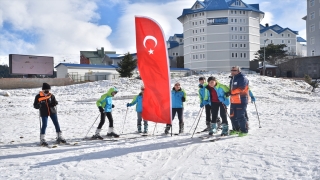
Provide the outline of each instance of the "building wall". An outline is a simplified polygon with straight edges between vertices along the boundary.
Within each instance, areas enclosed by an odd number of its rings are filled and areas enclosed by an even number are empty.
[[[296,52],[301,52],[301,49],[297,49],[297,35],[288,30],[285,31],[279,34],[276,32],[270,29],[260,34],[260,47],[264,47],[264,40],[269,39],[265,44],[266,47],[267,45],[272,43],[277,45],[278,44],[286,44],[287,46],[288,47],[284,49],[287,50],[289,54],[294,55],[292,54],[296,55],[298,53]]]
[[[319,56],[320,54],[320,1],[318,0],[314,0],[314,4],[315,5],[311,6],[310,0],[307,0],[307,18],[306,22],[307,40],[307,56]]]
[[[298,77],[303,78],[305,74],[308,74],[310,77],[315,78],[320,78],[320,56],[312,56],[310,57],[304,57],[293,59],[287,62],[283,63],[279,65],[279,69],[281,70],[281,76],[286,76],[287,74],[287,72],[291,71],[293,76],[294,77]]]
[[[184,56],[185,68],[189,68],[193,70],[218,70],[225,71],[236,65],[240,66],[244,68],[249,68],[249,61],[254,59],[254,53],[260,49],[260,37],[259,28],[261,18],[259,13],[247,11],[241,13],[229,10],[222,10],[220,11],[208,11],[184,16],[181,20],[183,25],[184,41]],[[227,18],[227,23],[216,25],[211,24],[213,18]]]

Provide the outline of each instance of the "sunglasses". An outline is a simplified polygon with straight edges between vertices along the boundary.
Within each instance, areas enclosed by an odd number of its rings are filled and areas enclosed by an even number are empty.
[[[144,89],[141,89],[141,91],[144,91]]]
[[[230,70],[233,71],[239,71],[237,70]]]

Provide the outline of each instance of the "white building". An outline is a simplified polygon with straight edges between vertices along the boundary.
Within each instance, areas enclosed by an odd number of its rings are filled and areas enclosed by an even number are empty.
[[[184,9],[182,15],[177,19],[183,24],[184,46],[184,67],[194,70],[219,70],[224,71],[229,70],[233,66],[240,66],[244,68],[249,68],[249,61],[255,58],[255,54],[260,48],[260,23],[264,16],[263,12],[259,10],[259,4],[247,4],[240,0],[207,0],[203,1],[196,1],[190,9]]]
[[[170,67],[177,67],[177,57],[182,56],[183,56],[184,52],[183,45],[183,34],[175,34],[172,36],[170,36],[167,42],[168,53],[170,61]]]
[[[267,23],[265,26],[261,25],[260,26],[260,47],[263,47],[268,45],[269,44],[286,44],[287,47],[284,49],[287,50],[289,55],[297,56],[295,55],[303,56],[304,48],[303,43],[307,42],[303,38],[299,37],[297,37],[298,33],[298,31],[294,31],[289,28],[283,28],[280,26],[276,24],[270,27]]]
[[[307,16],[303,17],[302,19],[306,20],[306,31],[308,44],[307,45],[307,56],[320,56],[320,0],[307,0]]]

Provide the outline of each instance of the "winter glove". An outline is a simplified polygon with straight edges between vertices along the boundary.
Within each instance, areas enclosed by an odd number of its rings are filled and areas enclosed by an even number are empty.
[[[130,107],[130,103],[127,103],[127,107]]]
[[[182,99],[182,102],[185,102],[185,97],[180,98]]]
[[[53,107],[59,104],[58,103],[57,101],[53,101],[55,102],[51,102],[50,106]]]
[[[112,108],[114,108],[115,107],[112,103]]]
[[[204,104],[202,102],[200,105],[200,108],[204,107]]]
[[[203,88],[203,85],[201,84],[199,84],[199,88]]]
[[[226,92],[225,95],[227,97],[229,97],[231,95],[230,92]]]
[[[103,113],[104,111],[104,109],[100,106],[98,107],[100,112]]]
[[[251,102],[254,103],[255,101],[255,97],[252,96],[251,98]]]
[[[40,103],[39,103],[35,105],[34,106],[35,109],[40,109],[41,105],[40,107]]]

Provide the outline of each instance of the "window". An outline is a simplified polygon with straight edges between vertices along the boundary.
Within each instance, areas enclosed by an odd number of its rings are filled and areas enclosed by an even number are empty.
[[[240,48],[244,47],[242,46],[244,45],[240,44]]]
[[[231,23],[233,23],[233,19],[231,19]]]
[[[193,33],[194,35],[194,31],[193,29]]]
[[[282,37],[284,37],[284,34],[282,34]]]
[[[232,54],[231,52],[231,57],[234,58],[235,57],[233,52]]]
[[[246,44],[243,44],[244,49],[246,46]]]
[[[235,55],[236,59],[238,57],[236,52]]]
[[[239,23],[242,23],[242,19],[239,19]]]
[[[240,52],[240,58],[244,57],[243,56],[242,52],[241,54]]]
[[[315,0],[309,0],[310,4],[310,7],[314,6],[315,2]]]
[[[197,35],[197,30],[195,32]]]
[[[237,14],[237,11],[234,11],[234,14]]]
[[[237,31],[237,27],[234,27],[234,30]]]
[[[236,49],[238,47],[236,43],[235,45]]]
[[[200,59],[202,59],[202,54],[200,54]]]
[[[241,6],[241,2],[238,0],[236,0],[235,5],[236,6]]]
[[[246,53],[243,53],[243,57],[246,58]]]
[[[203,58],[205,58],[205,54],[203,54]]]
[[[231,10],[231,14],[234,14],[233,10]]]
[[[243,28],[241,27],[239,27],[239,31],[243,31]]]
[[[311,12],[310,14],[310,18],[309,19],[311,20],[315,18],[315,12]]]
[[[243,37],[244,41],[246,38],[245,34]]]
[[[284,44],[284,40],[283,39],[281,43]]]
[[[315,50],[312,50],[311,52],[311,56],[314,56],[315,54]]]
[[[290,42],[292,41],[288,40],[288,44],[292,43]]]
[[[292,50],[290,49],[292,48],[288,47],[288,51]]]
[[[196,37],[195,41],[197,42],[198,41]]]
[[[313,25],[310,25],[310,32],[314,32],[315,30],[315,24],[311,24]]]
[[[201,34],[202,29],[200,29],[199,31]]]
[[[271,32],[270,36],[272,37],[273,35]]]
[[[267,33],[264,33],[265,38],[267,35]]]
[[[288,34],[288,37],[290,37],[290,34]]]
[[[231,27],[231,31],[234,31],[234,27]]]
[[[194,22],[192,22],[193,27],[194,26]]]
[[[273,40],[270,40],[271,45],[273,42]]]
[[[242,40],[242,37],[244,36],[240,35],[239,38],[240,39]]]
[[[237,19],[234,19],[235,23],[237,23]]]
[[[314,44],[315,42],[315,41],[314,37],[311,37],[310,40],[311,44]]]
[[[244,16],[246,12],[247,11],[243,11]]]
[[[232,49],[234,46],[233,42],[231,45]]]

